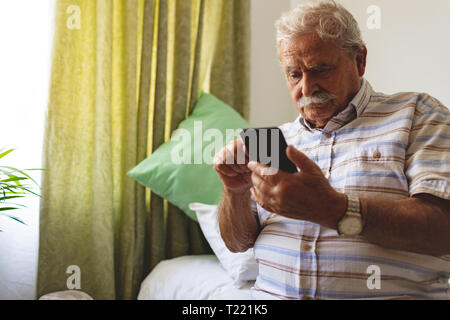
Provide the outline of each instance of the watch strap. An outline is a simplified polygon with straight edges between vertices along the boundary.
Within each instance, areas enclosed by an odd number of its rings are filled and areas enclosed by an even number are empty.
[[[358,197],[350,195],[348,195],[347,198],[347,208],[346,215],[349,216],[356,216],[361,217],[361,214],[360,201]]]

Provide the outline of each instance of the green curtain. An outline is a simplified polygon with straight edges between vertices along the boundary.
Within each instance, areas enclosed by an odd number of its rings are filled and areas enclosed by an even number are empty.
[[[37,292],[37,297],[50,292],[67,290],[72,274],[67,272],[69,267],[74,265],[80,268],[81,289],[96,299],[135,299],[142,280],[158,262],[164,259],[191,254],[212,253],[198,226],[178,209],[127,177],[126,173],[168,140],[180,122],[189,115],[201,90],[213,93],[247,117],[249,101],[249,25],[250,13],[249,0],[77,0],[57,0],[56,5],[55,33],[51,82],[44,146],[44,167],[48,169],[43,176],[40,215],[40,237]]]

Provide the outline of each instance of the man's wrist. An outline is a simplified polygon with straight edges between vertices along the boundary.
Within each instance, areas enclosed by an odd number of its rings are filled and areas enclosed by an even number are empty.
[[[338,224],[345,215],[347,211],[347,204],[348,202],[347,195],[342,193],[337,193],[336,197],[334,201],[331,201],[331,207],[328,214],[330,217],[329,225],[325,226],[336,230],[338,226]]]
[[[223,191],[225,195],[228,195],[232,197],[250,197],[251,193],[250,192],[250,187],[246,188],[239,188],[235,189],[226,187],[224,185]]]

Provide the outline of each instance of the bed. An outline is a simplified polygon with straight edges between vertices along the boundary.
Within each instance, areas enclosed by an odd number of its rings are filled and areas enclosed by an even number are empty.
[[[160,262],[147,277],[143,282],[140,289],[138,300],[251,300],[251,291],[254,281],[249,281],[240,288],[236,287],[233,280],[227,272],[222,266],[217,257],[213,255],[205,255],[201,256],[185,256]]]
[[[192,203],[189,208],[196,212],[201,229],[212,249],[215,255],[208,255],[186,256],[160,262],[145,279],[142,283],[138,297],[139,300],[248,300],[252,299],[251,290],[258,274],[258,267],[252,249],[242,253],[233,253],[227,249],[220,235],[218,220],[218,206],[198,203]]]

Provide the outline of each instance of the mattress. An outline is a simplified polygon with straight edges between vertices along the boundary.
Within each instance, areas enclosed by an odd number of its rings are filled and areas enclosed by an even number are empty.
[[[234,286],[232,278],[226,272],[215,255],[199,255],[195,256],[185,256],[160,262],[146,278],[142,283],[138,297],[138,300],[251,300],[251,289],[255,281],[249,282],[243,288],[239,289]]]

